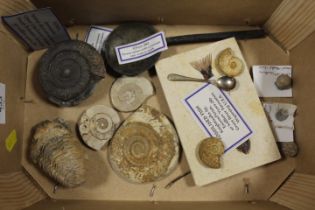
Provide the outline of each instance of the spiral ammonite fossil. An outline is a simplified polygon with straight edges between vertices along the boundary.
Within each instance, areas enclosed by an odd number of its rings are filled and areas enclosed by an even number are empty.
[[[85,143],[90,147],[96,150],[100,150],[112,137],[115,131],[118,127],[120,123],[120,118],[117,112],[113,109],[104,105],[97,105],[88,109],[82,114],[78,123],[79,131],[82,138]]]
[[[77,104],[91,95],[93,89],[97,81],[105,77],[105,66],[101,55],[90,45],[84,42],[76,40],[71,40],[58,43],[53,47],[47,50],[47,51],[40,60],[39,69],[39,81],[41,86],[47,97],[51,102],[60,106],[72,106]]]
[[[149,106],[142,106],[124,122],[122,126],[117,131],[112,139],[109,148],[109,161],[114,171],[121,177],[131,182],[138,183],[144,183],[156,181],[169,174],[174,169],[178,162],[179,156],[179,143],[177,134],[173,126],[169,121],[166,116]]]
[[[220,163],[220,156],[223,155],[224,151],[224,145],[222,141],[217,138],[212,137],[204,139],[201,143],[200,142],[198,154],[200,159],[202,163],[208,167],[213,168],[220,168],[221,164]]]

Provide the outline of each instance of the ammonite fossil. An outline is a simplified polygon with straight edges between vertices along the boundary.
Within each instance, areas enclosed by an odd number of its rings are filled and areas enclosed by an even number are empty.
[[[111,141],[109,147],[109,161],[114,171],[121,177],[131,182],[138,183],[143,183],[152,182],[158,180],[172,172],[178,162],[179,156],[179,142],[177,134],[174,128],[165,115],[150,107],[145,105],[141,107],[125,121],[117,131]]]
[[[211,137],[203,140],[202,141],[199,146],[199,149],[198,154],[200,159],[202,163],[208,167],[213,168],[220,168],[221,164],[220,163],[220,158],[222,154],[223,156],[224,150],[224,145],[222,141],[217,138]]]
[[[90,45],[84,42],[76,40],[72,40],[66,41],[57,44],[53,47],[47,50],[47,51],[40,60],[39,69],[39,78],[40,84],[48,99],[55,104],[62,106],[72,106],[77,104],[91,95],[93,89],[97,81],[105,77],[105,66],[101,55]]]
[[[276,87],[280,90],[283,90],[291,88],[292,84],[292,80],[290,76],[286,74],[282,74],[278,76],[275,82]]]
[[[81,147],[78,139],[73,136],[69,128],[64,121],[60,119],[57,119],[52,121],[47,120],[40,123],[34,127],[34,131],[30,146],[30,160],[46,174],[64,187],[75,187],[80,185],[86,181],[86,172],[84,160],[84,153]]]
[[[111,88],[110,94],[112,105],[118,110],[124,112],[128,112],[133,111],[140,107],[146,99],[154,94],[154,89],[152,84],[150,81],[143,77],[123,77],[118,79],[113,83],[113,84]]]
[[[90,147],[96,150],[100,150],[112,137],[115,131],[118,127],[120,123],[120,118],[117,112],[113,109],[109,107],[102,105],[96,105],[83,112],[78,123],[79,131],[82,138],[85,143]]]
[[[216,66],[222,73],[228,76],[233,77],[238,75],[243,72],[244,66],[242,60],[237,57],[233,55],[233,52],[231,48],[226,48],[226,49],[220,52],[217,56],[215,60]]]

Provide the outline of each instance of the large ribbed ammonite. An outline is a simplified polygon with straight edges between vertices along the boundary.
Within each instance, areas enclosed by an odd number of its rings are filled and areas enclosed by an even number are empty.
[[[109,107],[102,105],[97,105],[88,109],[82,114],[78,123],[80,134],[84,142],[90,147],[96,150],[100,150],[112,137],[115,131],[118,127],[120,123],[120,118],[117,112],[113,109]]]
[[[109,148],[109,161],[114,171],[121,177],[131,182],[140,183],[144,183],[156,181],[169,174],[174,169],[178,162],[179,156],[179,143],[177,134],[174,128],[165,115],[150,107],[144,105],[138,109],[135,113],[130,116],[117,131],[111,141]]]
[[[39,77],[40,85],[50,101],[60,106],[72,106],[77,104],[91,95],[91,93],[97,81],[105,77],[105,66],[102,57],[92,46],[84,42],[76,40],[71,40],[69,41],[65,41],[57,44],[53,47],[47,50],[47,51],[40,60],[39,69]]]
[[[86,171],[84,159],[84,152],[80,144],[78,139],[75,138],[68,126],[62,119],[57,119],[52,121],[47,120],[40,123],[35,126],[30,146],[30,157],[31,161],[45,173],[63,186],[68,187],[75,187],[80,185],[86,181]]]

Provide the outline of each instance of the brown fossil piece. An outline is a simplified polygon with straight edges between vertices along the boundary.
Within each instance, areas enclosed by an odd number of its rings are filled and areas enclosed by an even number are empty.
[[[202,141],[199,146],[199,149],[198,154],[200,159],[202,163],[208,167],[212,168],[216,168],[216,169],[221,167],[220,160],[221,155],[223,155],[224,151],[224,146],[222,141],[217,138],[211,137],[203,140]]]

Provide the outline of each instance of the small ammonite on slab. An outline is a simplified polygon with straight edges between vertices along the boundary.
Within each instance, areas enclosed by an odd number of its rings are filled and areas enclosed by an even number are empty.
[[[96,150],[100,150],[112,137],[114,133],[118,127],[121,121],[119,116],[117,112],[113,109],[104,105],[96,105],[84,111],[80,118],[78,123],[79,131],[83,141],[90,147]]]
[[[140,107],[145,101],[150,96],[154,95],[154,89],[152,83],[147,79],[143,77],[124,77],[117,79],[113,84],[110,91],[110,96],[112,104],[117,110],[124,112],[128,112],[133,111]]]
[[[198,154],[200,159],[202,163],[208,167],[217,169],[221,167],[220,160],[221,155],[223,155],[224,151],[224,146],[223,142],[219,139],[214,137],[210,137],[203,140],[201,142],[199,146],[199,149]]]
[[[101,55],[90,45],[82,41],[74,40],[61,42],[50,48],[45,53],[40,60],[39,67],[39,82],[48,100],[57,105],[62,106],[72,106],[78,104],[92,94],[92,91],[96,83],[100,80],[105,77],[105,71],[106,73],[104,62]]]
[[[61,119],[56,119],[52,121],[48,120],[41,122],[34,127],[34,132],[30,144],[30,158],[33,163],[46,174],[64,187],[75,187],[80,185],[85,182],[86,179],[85,154],[79,140],[75,138],[65,121]]]
[[[146,183],[156,181],[171,173],[175,168],[179,160],[179,140],[175,129],[166,116],[150,106],[145,105],[140,108],[128,118],[124,122],[117,131],[111,141],[109,147],[109,161],[114,171],[121,177],[129,182],[138,183]]]
[[[241,59],[235,56],[234,53],[231,48],[226,48],[218,54],[215,60],[216,66],[223,74],[230,77],[234,77],[242,73],[244,69],[244,65]]]

